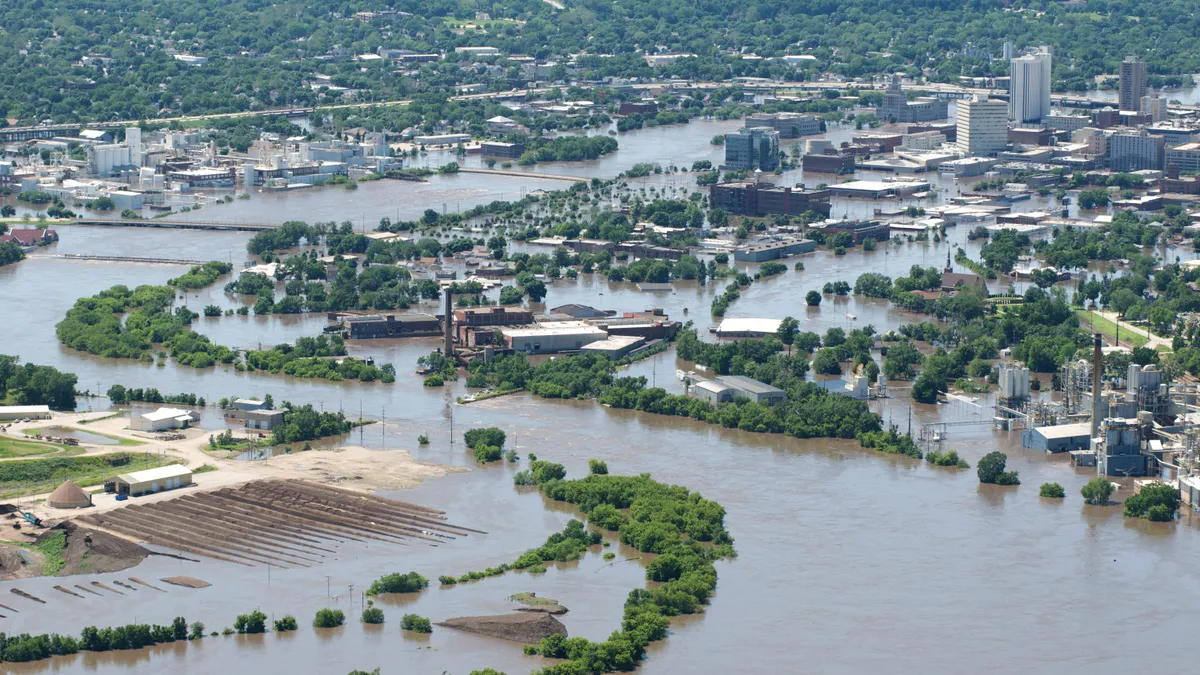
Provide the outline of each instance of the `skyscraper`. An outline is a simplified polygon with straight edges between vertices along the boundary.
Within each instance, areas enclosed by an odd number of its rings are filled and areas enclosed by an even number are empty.
[[[957,143],[962,150],[973,155],[994,155],[1007,148],[1007,122],[1008,104],[1001,100],[990,100],[978,95],[971,99],[958,100],[956,113]]]
[[[1140,111],[1140,102],[1147,92],[1147,80],[1146,65],[1135,57],[1131,56],[1126,58],[1120,65],[1119,74],[1119,111]]]
[[[1019,123],[1032,122],[1040,122],[1050,114],[1051,69],[1052,53],[1050,47],[1042,46],[1010,61],[1010,96],[1009,117]]]

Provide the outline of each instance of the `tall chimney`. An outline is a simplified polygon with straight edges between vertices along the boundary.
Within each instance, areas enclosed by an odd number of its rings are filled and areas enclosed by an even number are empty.
[[[444,289],[444,320],[443,324],[444,332],[444,354],[448,357],[453,357],[453,352],[452,329],[453,319],[452,294],[450,288]]]
[[[1091,438],[1096,438],[1099,434],[1101,418],[1101,378],[1103,370],[1103,363],[1101,335],[1097,332],[1094,337],[1093,372]]]

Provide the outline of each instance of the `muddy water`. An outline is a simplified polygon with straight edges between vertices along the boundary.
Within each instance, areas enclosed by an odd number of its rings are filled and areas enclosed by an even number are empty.
[[[639,562],[605,563],[598,553],[539,578],[516,574],[382,602],[389,622],[376,630],[357,623],[363,588],[382,573],[414,569],[431,578],[509,562],[565,524],[571,510],[512,486],[513,466],[476,467],[461,444],[462,429],[485,425],[503,426],[518,452],[563,463],[578,477],[591,457],[606,460],[614,473],[652,472],[658,479],[691,487],[724,504],[740,557],[719,564],[720,586],[707,615],[676,621],[670,639],[652,647],[646,673],[759,672],[1106,672],[1177,669],[1177,649],[1198,612],[1174,600],[1200,591],[1188,563],[1200,553],[1200,539],[1189,518],[1175,526],[1123,521],[1118,510],[1081,507],[1077,489],[1092,475],[1055,458],[1019,449],[1015,434],[991,432],[986,401],[912,408],[913,421],[953,421],[949,445],[974,462],[989,450],[1004,449],[1025,485],[1014,489],[980,487],[971,472],[962,473],[862,451],[852,442],[764,436],[578,402],[538,401],[521,394],[460,407],[451,403],[464,384],[428,391],[410,371],[417,357],[436,346],[437,339],[351,343],[350,352],[397,364],[396,384],[348,384],[117,361],[75,353],[58,345],[53,326],[77,298],[119,284],[161,283],[185,270],[180,266],[79,262],[37,257],[0,269],[0,336],[0,351],[77,372],[81,388],[103,390],[115,383],[207,397],[264,395],[387,420],[352,437],[370,448],[408,448],[419,460],[473,468],[391,496],[446,510],[451,521],[489,532],[440,546],[343,545],[318,567],[283,570],[152,557],[132,571],[96,576],[102,581],[187,574],[211,581],[212,588],[126,591],[126,597],[66,597],[44,579],[0,583],[0,593],[21,612],[0,620],[0,631],[77,633],[82,627],[187,617],[218,631],[257,606],[274,618],[292,612],[303,627],[295,635],[212,639],[122,654],[81,655],[10,669],[14,672],[135,672],[170,669],[191,673],[269,672],[344,673],[353,668],[462,673],[485,666],[520,674],[543,665],[514,644],[437,629],[429,638],[404,637],[398,629],[400,615],[411,611],[436,620],[508,610],[507,596],[528,589],[559,600],[573,610],[562,619],[572,634],[601,640],[618,626],[625,594],[644,583]],[[812,312],[802,304],[806,291],[874,269],[896,277],[913,264],[941,265],[956,244],[978,255],[961,225],[943,243],[915,243],[839,257],[823,252],[801,257],[807,269],[755,284],[730,309],[729,316],[800,316],[807,331],[870,324],[882,332],[914,318],[871,299],[829,299]],[[225,259],[241,265],[247,233],[66,228],[53,252]],[[709,302],[724,284],[680,284],[670,293],[647,293],[592,277],[551,283],[546,305],[578,302],[624,312],[662,306],[673,318],[691,318],[707,336]],[[375,189],[410,184],[374,183],[355,192],[315,191],[290,195],[274,204],[279,218],[333,219],[305,213],[365,211],[368,224],[389,200],[417,213],[428,205]],[[222,344],[257,347],[316,333],[324,316],[199,318],[195,327]],[[678,392],[671,351],[635,365],[630,371]],[[314,631],[307,625],[322,606],[340,606],[351,620],[342,630]],[[239,301],[220,292],[224,281],[185,298],[194,311],[209,303],[232,309]],[[896,399],[874,404],[888,420],[907,426],[909,401],[899,390]],[[1070,497],[1063,503],[1044,502],[1035,493],[1043,481],[1060,481]],[[4,591],[15,586],[49,601],[42,607]],[[689,147],[700,158],[713,131],[704,129]],[[259,197],[207,211],[259,208]],[[1171,620],[1148,608],[1172,604]],[[430,435],[430,446],[415,446],[420,433]]]

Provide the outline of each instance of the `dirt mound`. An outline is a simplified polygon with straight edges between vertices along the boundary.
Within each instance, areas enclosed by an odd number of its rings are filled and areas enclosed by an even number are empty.
[[[519,612],[514,614],[452,618],[436,625],[468,632],[529,644],[536,644],[542,639],[554,634],[568,635],[567,629],[559,620],[544,612]]]
[[[522,592],[512,596],[508,599],[526,606],[517,608],[517,611],[530,612],[542,612],[554,615],[559,615],[567,613],[568,609],[560,604],[557,600],[537,596],[535,592]]]
[[[207,582],[197,578],[186,576],[174,576],[160,579],[165,583],[190,588],[205,588],[211,585]]]
[[[54,529],[63,529],[67,533],[65,549],[62,554],[65,565],[63,569],[57,576],[113,572],[130,568],[140,563],[151,552],[136,543],[108,533],[80,526],[72,521],[65,521]]]
[[[38,552],[4,544],[0,544],[0,580],[7,580],[25,578],[37,576],[41,567],[42,554]]]

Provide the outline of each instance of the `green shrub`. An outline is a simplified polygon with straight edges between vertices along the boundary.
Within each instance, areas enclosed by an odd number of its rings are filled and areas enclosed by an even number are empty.
[[[608,468],[606,462],[595,459],[589,459],[589,470],[591,474],[606,475],[608,474]]]
[[[234,626],[237,633],[242,634],[257,634],[265,632],[266,615],[260,611],[256,610],[248,614],[239,615],[236,620]]]
[[[454,577],[443,575],[439,577],[439,581],[442,585],[446,586],[450,585],[454,585],[459,581]]]
[[[418,445],[425,445],[429,444],[429,439],[427,435],[423,434],[418,436]]]
[[[481,443],[472,447],[476,461],[482,463],[486,463],[500,460],[503,456],[503,452],[501,448],[497,446],[486,445]]]
[[[373,596],[382,593],[404,593],[417,592],[428,587],[428,580],[417,572],[413,571],[406,574],[394,573],[383,576],[373,582],[367,591],[367,595]]]
[[[931,451],[925,455],[925,460],[937,466],[948,467],[954,467],[962,469],[966,469],[970,468],[968,463],[964,459],[960,458],[955,450],[944,451],[946,452]]]
[[[274,628],[275,632],[286,632],[298,630],[298,623],[294,616],[290,615],[286,615],[282,618],[274,621]]]
[[[502,448],[506,440],[506,434],[501,429],[494,427],[472,429],[464,432],[464,441],[469,448],[474,448],[480,444]]]
[[[1062,486],[1057,483],[1048,483],[1041,484],[1039,491],[1039,496],[1047,498],[1060,499],[1065,498],[1065,492]]]
[[[514,450],[510,449],[505,453],[505,457],[508,462],[513,463],[519,462],[520,458],[519,454]]]
[[[366,624],[383,624],[385,620],[384,613],[380,608],[374,607],[370,607],[362,611],[361,621]]]
[[[1081,488],[1081,494],[1087,504],[1094,505],[1107,505],[1114,488],[1110,480],[1105,477],[1097,477],[1090,481]]]
[[[407,614],[402,617],[401,629],[415,632],[428,634],[432,632],[432,625],[428,618],[413,614]]]
[[[329,628],[343,626],[345,619],[344,614],[341,610],[335,609],[324,608],[317,611],[312,625],[317,628]]]

